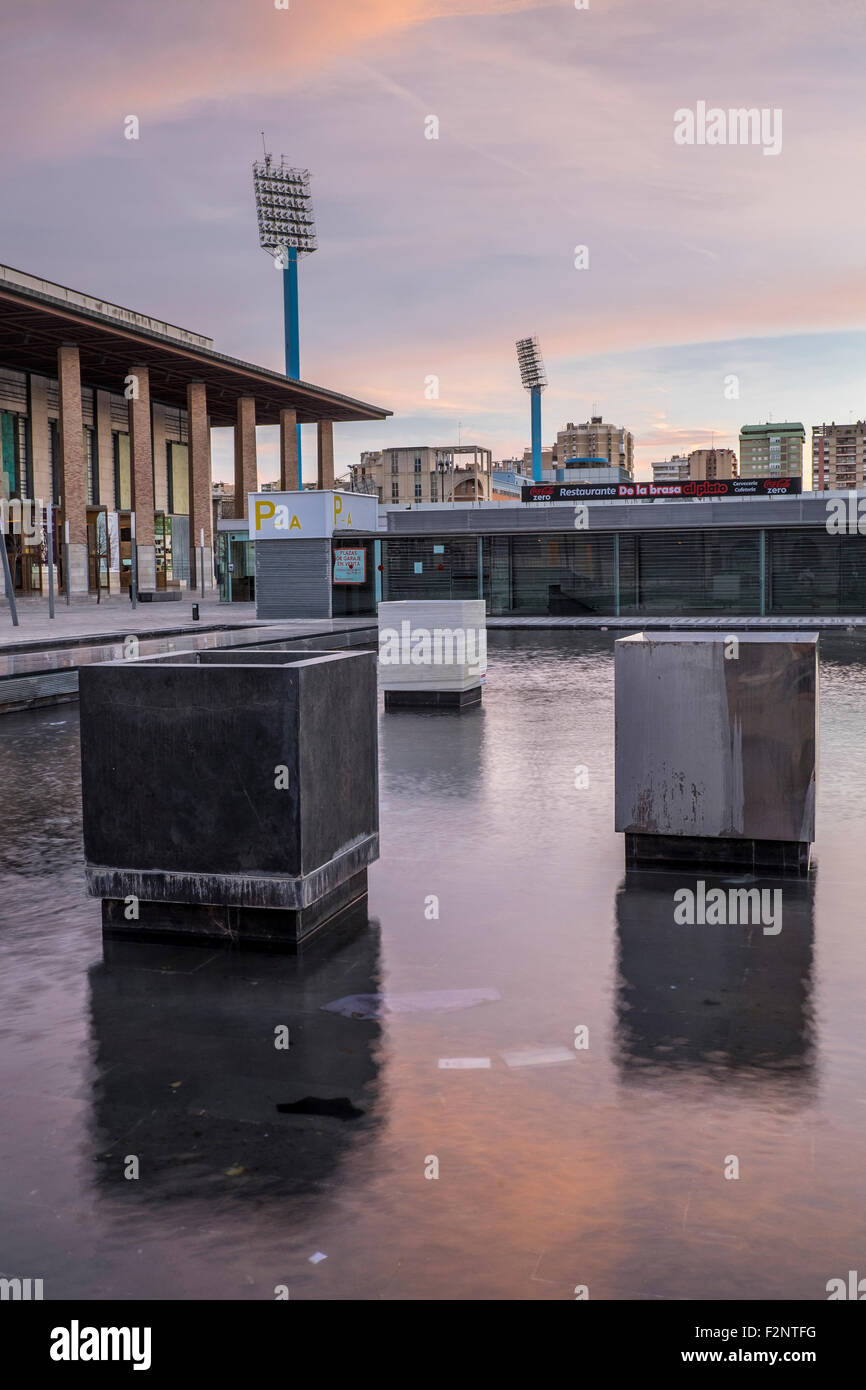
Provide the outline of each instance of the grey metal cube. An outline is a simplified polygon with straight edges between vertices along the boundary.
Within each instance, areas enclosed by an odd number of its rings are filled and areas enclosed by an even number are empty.
[[[675,631],[638,633],[615,643],[616,788],[615,793],[615,829],[626,834],[626,856],[629,863],[686,862],[803,872],[808,866],[814,833],[817,766],[817,633]]]

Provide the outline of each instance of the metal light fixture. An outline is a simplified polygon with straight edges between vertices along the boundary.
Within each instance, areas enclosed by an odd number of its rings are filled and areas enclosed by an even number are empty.
[[[271,155],[265,152],[264,158],[253,163],[254,185],[260,244],[283,270],[285,360],[287,377],[298,381],[300,377],[298,272],[298,258],[317,251],[317,240],[310,188],[310,171],[287,166],[283,155],[278,166]],[[301,476],[301,429],[297,425],[297,445],[299,480]]]
[[[537,337],[533,336],[515,341],[522,384],[531,394],[532,469],[534,482],[542,481],[541,407],[541,393],[548,385],[546,373]]]

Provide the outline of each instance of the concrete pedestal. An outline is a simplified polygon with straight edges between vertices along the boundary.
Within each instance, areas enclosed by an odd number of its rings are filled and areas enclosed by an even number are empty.
[[[193,937],[296,945],[366,897],[366,867],[379,856],[375,658],[372,653],[274,652],[248,649],[194,653],[107,663],[81,672],[80,689],[83,817],[89,893],[103,899],[103,924],[111,934]]]
[[[386,710],[405,708],[437,708],[461,711],[480,705],[482,701],[482,687],[480,684],[467,690],[460,691],[420,690],[386,690],[384,700]]]
[[[480,704],[487,666],[486,607],[484,599],[472,600],[426,600],[380,603],[378,610],[379,632],[379,683],[385,694],[385,708],[446,708],[459,711]]]
[[[802,874],[808,869],[814,829],[817,764],[817,633],[737,633],[671,632],[633,635],[615,643],[616,774],[615,829],[625,833],[628,864],[700,864],[719,868]]]

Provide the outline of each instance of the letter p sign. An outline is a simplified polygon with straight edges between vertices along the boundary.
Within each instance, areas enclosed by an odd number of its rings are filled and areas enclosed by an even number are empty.
[[[276,506],[273,501],[265,500],[255,502],[255,531],[258,532],[261,528],[262,520],[272,519],[276,511]]]

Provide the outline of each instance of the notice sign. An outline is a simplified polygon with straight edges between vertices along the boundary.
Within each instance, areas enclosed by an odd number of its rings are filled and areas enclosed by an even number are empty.
[[[522,487],[522,502],[529,503],[558,501],[617,500],[663,500],[672,501],[709,500],[722,497],[786,496],[801,494],[802,478],[749,477],[726,480],[696,480],[671,483],[638,482],[626,483],[598,484],[563,483],[555,484],[535,484]]]
[[[360,584],[365,582],[366,576],[366,551],[364,547],[358,548],[337,548],[334,552],[333,583],[338,584]]]

